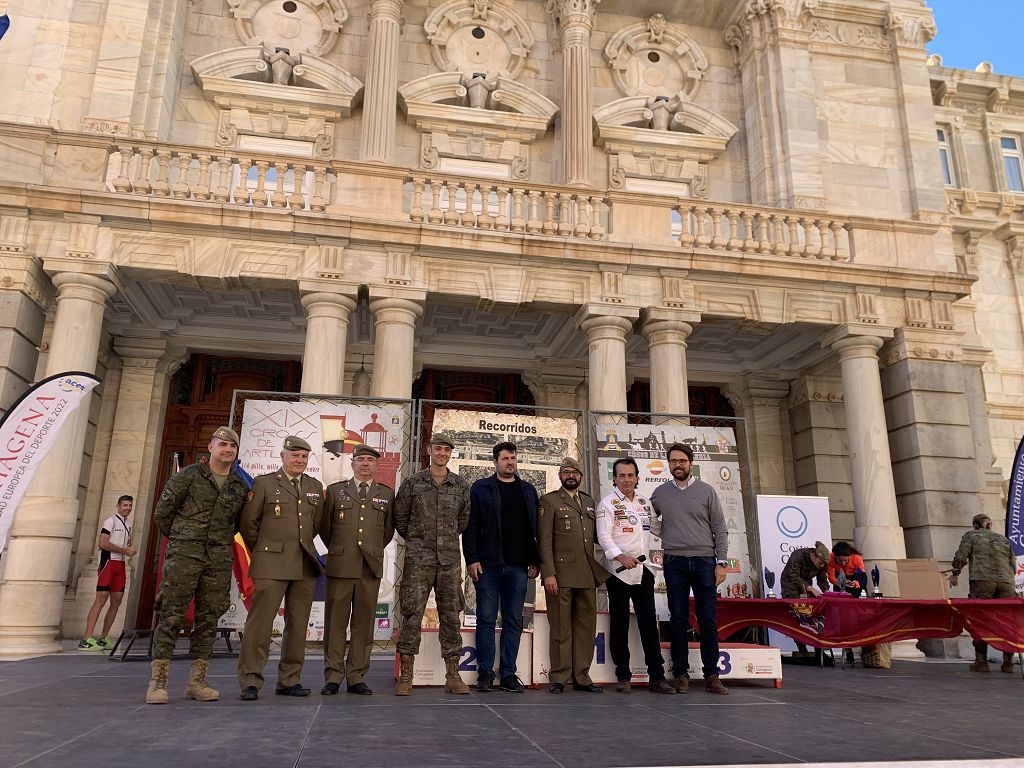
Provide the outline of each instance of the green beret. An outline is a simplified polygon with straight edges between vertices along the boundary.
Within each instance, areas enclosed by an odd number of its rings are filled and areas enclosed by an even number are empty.
[[[353,458],[364,456],[371,456],[379,459],[381,455],[380,452],[366,444],[359,444],[354,449],[352,453]]]
[[[991,518],[987,514],[979,513],[974,516],[972,520],[972,524],[975,528],[979,528],[984,527],[987,523],[991,522]]]
[[[444,445],[449,447],[454,450],[456,446],[455,445],[451,438],[444,433],[436,433],[431,436],[429,445]]]
[[[308,442],[301,438],[296,436],[289,436],[285,438],[283,445],[283,449],[289,451],[297,451],[301,450],[306,451],[310,451],[311,447]]]
[[[568,467],[577,470],[582,474],[583,470],[577,459],[567,456],[562,459],[559,466],[560,469]]]
[[[226,426],[219,427],[212,433],[211,440],[218,438],[222,440],[234,443],[237,446],[239,442],[239,437],[235,431]]]
[[[826,564],[830,561],[830,552],[828,547],[823,543],[819,541],[816,541],[813,553]]]

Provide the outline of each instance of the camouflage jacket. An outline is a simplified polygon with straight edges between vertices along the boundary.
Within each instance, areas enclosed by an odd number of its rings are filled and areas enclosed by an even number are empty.
[[[247,488],[240,476],[232,470],[219,490],[208,464],[198,463],[185,468],[168,480],[155,509],[155,521],[161,532],[169,538],[169,547],[180,553],[200,557],[213,556],[231,558],[231,544],[236,531],[239,512],[246,498]]]
[[[987,529],[975,529],[965,533],[961,540],[959,547],[952,561],[952,569],[957,575],[969,563],[969,581],[1014,582],[1016,567],[1016,559],[1009,541],[1006,537]]]
[[[813,581],[817,581],[817,585],[824,593],[830,589],[825,568],[819,570],[811,559],[812,548],[799,548],[792,551],[780,578],[780,593],[782,598],[797,598],[803,596],[807,588]]]
[[[468,524],[470,508],[469,499],[470,485],[460,476],[450,471],[441,485],[436,485],[430,476],[428,468],[409,477],[401,485],[394,501],[394,514],[395,528],[406,541],[406,562],[447,566],[461,564],[460,536]]]

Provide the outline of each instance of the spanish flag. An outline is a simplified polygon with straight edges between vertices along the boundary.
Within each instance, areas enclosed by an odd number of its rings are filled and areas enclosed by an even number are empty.
[[[251,563],[251,555],[243,541],[240,533],[236,533],[233,542],[233,564],[232,568],[241,599],[247,610],[251,610],[252,599],[254,591],[254,584],[249,575]],[[241,466],[240,462],[236,460],[235,471],[243,480],[248,488],[252,487],[253,479]]]

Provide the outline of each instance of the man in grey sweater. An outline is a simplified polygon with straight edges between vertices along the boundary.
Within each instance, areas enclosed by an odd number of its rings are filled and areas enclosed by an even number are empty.
[[[724,581],[726,574],[728,534],[725,519],[715,489],[691,474],[693,451],[689,446],[677,443],[668,448],[667,457],[673,481],[660,486],[649,498],[661,521],[661,535],[665,554],[664,570],[670,614],[670,632],[672,665],[677,693],[689,693],[688,663],[689,597],[693,590],[700,636],[700,649],[706,692],[723,695],[729,692],[718,677],[719,645],[716,617],[717,587]]]

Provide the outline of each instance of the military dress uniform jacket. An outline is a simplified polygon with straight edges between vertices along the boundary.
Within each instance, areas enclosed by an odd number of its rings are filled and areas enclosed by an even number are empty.
[[[231,545],[238,524],[239,512],[246,497],[245,483],[239,475],[233,471],[229,474],[222,487],[218,488],[211,470],[207,463],[196,463],[183,469],[168,480],[156,506],[154,515],[157,526],[163,535],[167,536],[174,551],[201,559],[212,557],[230,562],[232,555]]]
[[[594,556],[595,530],[595,500],[588,494],[579,491],[578,497],[582,505],[582,510],[563,487],[541,496],[538,523],[538,540],[541,558],[541,575],[545,577],[556,576],[559,588],[595,588],[607,580],[609,573]]]
[[[370,481],[365,501],[360,501],[357,481],[352,479],[330,485],[327,489],[325,506],[320,526],[320,535],[328,550],[326,569],[327,576],[337,578],[361,578],[364,560],[377,580],[383,577],[384,550],[393,538],[395,529],[393,516],[394,492],[389,486]]]
[[[304,575],[303,561],[307,561],[317,575],[324,573],[314,544],[323,508],[323,486],[318,480],[304,474],[299,479],[299,492],[282,470],[256,477],[240,515],[239,530],[244,542],[251,552],[250,576],[254,579],[261,578],[283,580],[301,579]]]
[[[468,523],[470,510],[468,481],[451,471],[440,485],[434,484],[427,468],[409,477],[401,485],[395,498],[394,515],[396,529],[406,542],[406,563],[447,566],[460,565],[462,559],[459,540]]]

